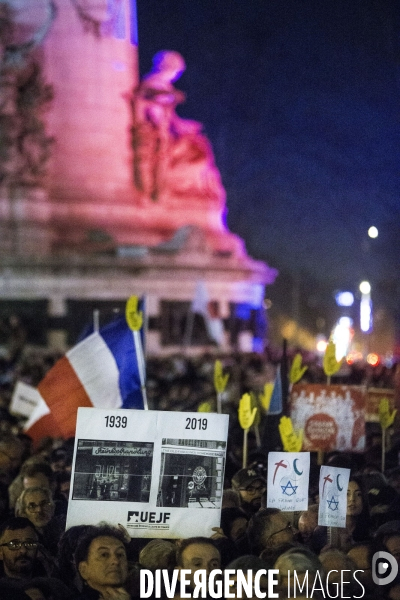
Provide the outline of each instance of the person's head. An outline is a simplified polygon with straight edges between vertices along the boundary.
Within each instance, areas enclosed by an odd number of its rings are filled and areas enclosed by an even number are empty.
[[[57,448],[52,451],[50,458],[50,466],[53,472],[61,472],[65,470],[69,463],[69,457],[67,451],[63,448]]]
[[[318,525],[318,512],[319,508],[317,504],[313,504],[308,506],[307,510],[301,512],[298,521],[298,529],[300,533],[303,543],[307,545],[310,543],[313,534]]]
[[[176,546],[170,541],[159,539],[153,539],[141,549],[139,556],[139,562],[142,567],[152,570],[159,569],[170,569],[176,566]]]
[[[294,571],[301,582],[304,578],[308,574],[309,581],[313,582],[318,572],[321,577],[321,580],[324,581],[323,570],[322,564],[316,555],[312,551],[305,547],[298,547],[290,549],[279,556],[273,567],[279,571],[278,575],[279,587],[281,591],[290,591],[293,596],[295,596],[291,588],[294,582]]]
[[[327,587],[330,597],[337,597],[338,589],[342,589],[343,598],[344,597],[354,598],[353,590],[355,594],[359,592],[360,588],[356,581],[352,578],[352,574],[357,568],[357,567],[353,560],[343,551],[335,548],[330,548],[320,553],[319,558],[326,573],[330,572],[329,579],[327,583]],[[341,582],[342,572],[348,571],[347,572],[348,577]]]
[[[253,552],[259,555],[264,549],[277,547],[287,543],[293,542],[296,538],[298,531],[291,523],[286,513],[274,508],[267,508],[261,510],[251,517],[248,527],[247,532],[248,539]]]
[[[378,529],[375,535],[375,541],[374,539],[375,549],[378,551],[383,550],[389,552],[396,560],[400,568],[400,530],[396,530],[395,528],[391,528],[391,523],[394,522],[390,522],[385,524]]]
[[[233,489],[229,488],[223,490],[222,503],[222,509],[227,508],[239,508],[241,503],[241,498],[239,492]]]
[[[231,540],[236,541],[246,533],[248,521],[248,516],[239,508],[223,508],[221,511],[221,527],[226,537],[230,538]]]
[[[208,576],[212,570],[221,568],[221,556],[219,551],[211,538],[201,537],[193,537],[182,540],[178,548],[176,558],[177,566],[179,570],[183,569],[187,569],[191,571],[189,579],[193,588],[193,575],[197,570],[205,570]]]
[[[0,438],[0,471],[5,481],[11,480],[14,475],[16,475],[20,467],[24,451],[24,447],[21,441],[16,437],[10,434],[3,434]]]
[[[31,521],[36,528],[40,529],[46,526],[51,520],[54,514],[55,506],[51,492],[48,488],[32,487],[33,488],[28,488],[23,491],[17,501],[16,508],[16,516],[26,517]]]
[[[69,497],[71,482],[71,473],[68,471],[58,471],[55,473],[56,485],[56,492],[60,495],[64,497],[68,502]]]
[[[357,479],[351,478],[348,485],[347,496],[347,510],[346,514],[351,517],[355,517],[359,516],[362,512],[364,508],[363,491],[361,482]]]
[[[46,462],[31,462],[23,466],[21,470],[21,474],[23,489],[35,487],[47,488],[54,491],[54,478],[52,469]]]
[[[357,575],[358,578],[367,591],[371,591],[374,587],[372,576],[372,544],[369,542],[360,542],[351,547],[347,554],[354,563],[359,571]]]
[[[227,565],[226,569],[238,571],[242,571],[246,574],[248,570],[252,570],[253,575],[258,571],[265,569],[266,571],[268,567],[262,559],[253,555],[244,555],[232,561]],[[260,576],[259,586],[261,593],[266,593],[268,598],[268,579],[267,574]],[[237,594],[237,575],[232,575],[229,579],[232,583],[229,590],[230,594],[235,594],[234,598],[240,598]],[[258,589],[256,591],[253,586],[253,592],[252,596],[246,595],[245,597],[251,600],[257,598]],[[243,590],[241,597],[243,597]]]
[[[239,492],[241,499],[241,505],[247,512],[252,513],[258,511],[261,505],[261,499],[266,487],[265,479],[254,469],[248,469],[240,469],[232,478],[231,483],[233,489]]]
[[[73,581],[77,574],[74,554],[78,543],[80,540],[93,526],[89,525],[76,525],[68,528],[61,536],[58,544],[57,555],[57,560],[60,579],[67,583]]]
[[[32,573],[38,549],[38,535],[33,525],[28,519],[20,517],[13,517],[4,522],[0,529],[0,559],[3,563],[4,572],[7,577],[18,579],[30,577]]]
[[[396,533],[394,533],[386,538],[385,543],[387,549],[392,556],[394,556],[400,566],[400,532]]]
[[[128,574],[128,567],[124,533],[120,530],[108,525],[102,525],[95,527],[90,527],[78,542],[75,554],[75,560],[77,569],[82,579],[89,587],[102,593],[106,589],[110,587],[117,589],[124,585]]]

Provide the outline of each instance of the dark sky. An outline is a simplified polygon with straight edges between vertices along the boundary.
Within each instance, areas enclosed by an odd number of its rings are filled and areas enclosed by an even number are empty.
[[[160,49],[172,49],[182,52],[188,69],[176,85],[187,93],[187,102],[178,110],[181,116],[201,121],[212,143],[227,195],[229,228],[244,238],[249,252],[288,273],[308,273],[329,288],[356,288],[362,279],[369,278],[373,286],[395,308],[400,298],[400,20],[397,0],[137,0],[138,15],[140,71],[142,75],[150,70],[152,55]],[[381,233],[376,240],[369,240],[367,230],[370,225],[376,225]]]

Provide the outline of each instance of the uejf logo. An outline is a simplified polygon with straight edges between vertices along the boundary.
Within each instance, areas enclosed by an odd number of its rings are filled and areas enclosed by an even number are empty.
[[[146,512],[132,511],[128,511],[128,524],[135,523],[143,523],[158,524],[162,523],[165,524],[170,518],[170,513],[166,513]]]
[[[372,578],[375,584],[383,586],[393,582],[398,574],[398,565],[396,560],[390,553],[383,551],[379,551],[374,554],[372,560]]]

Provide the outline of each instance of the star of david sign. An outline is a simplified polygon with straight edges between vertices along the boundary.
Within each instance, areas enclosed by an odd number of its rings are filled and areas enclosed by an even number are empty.
[[[328,505],[329,509],[333,511],[338,510],[338,506],[339,502],[336,500],[335,499],[333,495],[332,498],[329,500],[327,500]]]
[[[283,494],[286,495],[291,496],[296,494],[296,489],[297,491],[298,486],[293,486],[290,480],[288,482],[286,485],[286,486],[281,485],[282,491]]]

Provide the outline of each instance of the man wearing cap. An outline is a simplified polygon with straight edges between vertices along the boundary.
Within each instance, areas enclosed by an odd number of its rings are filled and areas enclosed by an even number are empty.
[[[231,479],[232,488],[239,492],[241,500],[241,507],[246,514],[250,517],[260,509],[262,496],[266,489],[266,481],[255,469],[245,468],[239,470]]]

